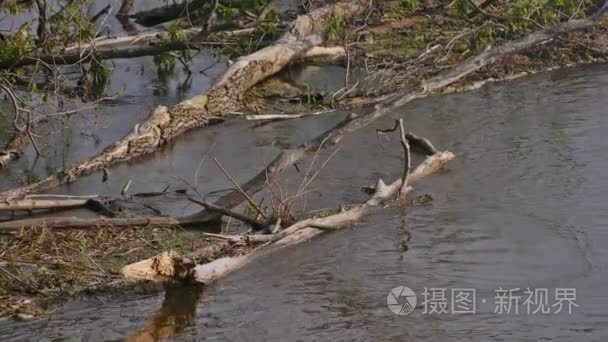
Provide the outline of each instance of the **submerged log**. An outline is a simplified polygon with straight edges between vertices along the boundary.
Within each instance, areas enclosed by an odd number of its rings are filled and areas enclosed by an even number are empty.
[[[343,212],[321,218],[307,219],[296,223],[277,233],[269,235],[247,235],[243,239],[250,242],[264,242],[268,243],[254,249],[248,254],[232,257],[223,257],[204,264],[198,264],[190,258],[179,256],[172,251],[164,252],[154,257],[125,266],[121,271],[128,280],[135,281],[142,280],[165,281],[172,279],[192,279],[205,284],[210,284],[239,269],[259,258],[284,248],[310,239],[326,231],[343,228],[359,220],[373,209],[394,199],[401,188],[401,178],[386,186],[383,181],[379,179],[375,194],[368,201],[357,205]],[[438,170],[455,157],[451,152],[445,151],[427,157],[409,176],[408,181],[415,182],[428,175]]]
[[[363,3],[358,2],[351,4],[338,4],[319,8],[308,15],[298,16],[286,34],[274,44],[255,53],[241,58],[227,70],[224,74],[206,93],[168,108],[163,106],[156,108],[146,121],[134,128],[133,132],[95,156],[34,184],[1,193],[0,198],[20,197],[30,193],[47,189],[66,183],[72,182],[82,176],[111,165],[151,153],[163,144],[191,128],[206,125],[215,119],[222,118],[239,108],[239,101],[243,92],[265,78],[274,74],[289,62],[305,52],[312,46],[320,42],[316,34],[323,32],[332,13],[339,12],[349,17],[366,9]],[[350,133],[392,112],[396,109],[416,99],[424,97],[435,91],[455,82],[500,58],[548,41],[562,34],[593,28],[608,11],[608,0],[597,12],[585,19],[568,21],[530,34],[514,41],[486,50],[451,69],[383,98],[371,113],[352,119],[334,132],[329,132],[311,144],[303,145],[280,156],[264,170],[244,186],[245,191],[254,193],[262,189],[268,177],[272,178],[282,170],[303,158],[306,153],[319,147],[324,139],[328,139],[328,146],[335,145],[345,133]],[[242,195],[232,192],[221,198],[216,205],[230,209],[242,202]]]
[[[82,161],[39,182],[17,189],[0,194],[0,198],[18,197],[74,181],[82,176],[119,162],[123,162],[155,151],[162,145],[189,129],[202,126],[226,117],[240,108],[240,99],[247,90],[264,79],[277,73],[290,62],[299,58],[311,48],[323,42],[320,36],[325,30],[332,15],[337,14],[348,17],[362,13],[366,8],[368,2],[360,0],[349,3],[341,3],[325,6],[297,18],[286,33],[272,45],[246,56],[239,58],[205,93],[170,107],[160,106],[155,109],[144,122],[135,126],[132,132],[97,155],[87,160]]]
[[[603,5],[597,12],[585,19],[574,20],[556,25],[552,27],[534,32],[517,40],[495,47],[487,49],[479,54],[468,59],[464,62],[435,76],[417,83],[404,89],[389,95],[383,96],[382,100],[376,103],[372,112],[358,116],[354,116],[350,118],[312,140],[281,153],[262,171],[240,187],[250,195],[254,194],[262,190],[278,176],[282,171],[296,163],[306,156],[309,152],[336,145],[344,136],[365,127],[380,118],[390,115],[400,108],[416,99],[425,97],[467,76],[500,58],[548,41],[562,34],[593,28],[608,11],[608,0]],[[214,204],[226,208],[232,208],[242,203],[243,199],[239,191],[231,191],[217,200]],[[202,211],[193,215],[192,219],[200,220],[215,219],[214,213]],[[431,145],[424,148],[432,152],[435,147]]]

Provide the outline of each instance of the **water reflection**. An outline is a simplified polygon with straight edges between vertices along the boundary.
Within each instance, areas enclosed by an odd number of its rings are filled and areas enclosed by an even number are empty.
[[[142,328],[129,335],[126,340],[130,342],[147,342],[163,340],[174,336],[182,332],[187,328],[193,326],[195,322],[196,310],[200,298],[203,293],[203,284],[192,283],[190,284],[176,284],[168,286],[165,290],[164,299],[161,308],[154,312],[148,316],[148,323]]]

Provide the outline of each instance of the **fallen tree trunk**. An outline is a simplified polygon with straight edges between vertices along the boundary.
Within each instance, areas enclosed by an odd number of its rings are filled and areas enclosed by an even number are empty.
[[[0,199],[22,196],[73,181],[83,175],[88,174],[107,166],[153,152],[161,145],[190,128],[201,126],[238,108],[239,99],[243,92],[261,80],[275,73],[317,41],[311,35],[322,32],[330,15],[336,11],[351,14],[364,10],[363,4],[339,4],[318,9],[306,16],[299,16],[290,29],[277,43],[253,54],[240,58],[211,88],[207,93],[169,108],[159,106],[142,125],[137,125],[132,133],[95,156],[36,183],[0,194]],[[381,102],[376,104],[373,112],[350,120],[337,130],[328,131],[317,139],[281,154],[264,170],[242,187],[247,192],[255,193],[263,189],[268,179],[272,179],[281,171],[304,157],[307,152],[319,148],[327,138],[328,146],[335,145],[344,135],[367,125],[415,99],[424,97],[439,89],[459,80],[497,59],[545,42],[566,33],[588,29],[596,25],[608,10],[608,0],[597,12],[585,19],[568,21],[549,28],[534,32],[517,40],[486,50],[455,67],[384,98]],[[215,204],[229,209],[243,202],[240,193],[233,191],[219,199]],[[204,211],[196,215],[197,222],[208,214]]]
[[[69,197],[63,198],[29,198],[8,202],[0,202],[0,212],[5,212],[26,211],[31,212],[35,210],[59,210],[79,208],[86,208],[92,211],[108,217],[113,217],[117,215],[104,204],[110,202],[110,198],[100,196],[90,197]],[[13,227],[26,227],[30,221],[10,221]],[[59,226],[64,224],[60,218],[55,226]],[[39,222],[34,221],[32,225]],[[102,220],[99,224],[103,224]]]
[[[87,203],[89,199],[25,199],[21,200],[18,200],[14,202],[0,202],[0,211],[36,210],[41,209],[64,209],[71,208],[84,207]]]
[[[137,57],[145,55],[152,55],[166,51],[172,51],[182,49],[188,49],[194,46],[179,42],[170,44],[162,43],[164,41],[162,37],[152,36],[148,32],[141,35],[112,39],[111,41],[101,45],[101,49],[95,52],[97,58],[122,58]],[[16,130],[11,138],[0,152],[0,169],[7,167],[8,164],[19,159],[30,141],[27,130]],[[315,46],[305,52],[299,59],[300,61],[327,62],[335,61],[345,56],[345,51],[343,47],[331,47]],[[68,64],[75,63],[86,58],[87,49],[98,49],[85,44],[80,53],[71,48],[65,55],[50,57],[52,56],[42,57],[49,62],[52,58],[52,63],[59,64],[67,63]],[[265,117],[251,116],[247,116],[248,120],[278,119],[272,115]],[[290,116],[286,114],[277,116],[280,118],[290,118],[310,116],[315,114],[305,114],[307,113]],[[42,118],[35,122],[36,126],[42,125],[48,122],[48,118]],[[188,35],[194,37],[199,30],[190,30]],[[136,42],[136,46],[132,46],[130,42]],[[138,37],[144,37],[143,40],[138,40]],[[30,126],[30,131],[34,128]],[[97,55],[100,51],[101,55]]]
[[[417,83],[393,94],[383,96],[374,106],[374,110],[364,115],[351,117],[336,127],[331,129],[312,140],[302,144],[296,148],[287,150],[281,153],[262,171],[241,186],[246,193],[252,195],[262,190],[270,183],[284,170],[304,158],[308,152],[336,145],[344,136],[368,125],[376,120],[392,113],[399,108],[416,99],[422,98],[467,76],[486,65],[491,63],[500,58],[548,41],[562,34],[588,29],[596,25],[608,10],[608,0],[597,12],[585,19],[571,21],[562,23],[552,27],[534,32],[519,39],[494,48],[490,48],[458,65],[435,76]],[[217,200],[214,204],[229,209],[239,205],[244,199],[239,191],[231,191]],[[202,211],[193,215],[191,219],[199,221],[216,220],[218,215],[206,211]]]
[[[51,65],[74,64],[90,60],[93,55],[98,59],[130,58],[160,54],[164,52],[199,48],[203,46],[223,46],[229,43],[215,40],[207,41],[201,41],[202,29],[194,27],[181,30],[179,39],[177,39],[169,32],[160,28],[152,29],[136,34],[120,37],[105,36],[97,38],[88,43],[79,42],[71,45],[56,53],[33,53],[22,56],[19,60],[0,63],[0,69],[20,67],[35,64],[41,61]],[[344,54],[343,48],[335,47],[332,52],[328,48],[312,51],[305,58],[320,60],[324,58],[334,59]],[[244,34],[250,34],[254,30],[249,28],[233,31],[226,31],[218,27],[213,30],[213,36],[217,38],[233,37]],[[309,34],[322,33],[323,27],[316,27],[314,31]],[[305,38],[304,34],[297,38]],[[289,35],[285,34],[283,38]]]
[[[51,65],[73,64],[91,59],[92,55],[99,59],[131,58],[158,54],[164,52],[197,48],[204,46],[220,46],[227,45],[227,43],[218,41],[201,41],[203,30],[197,27],[187,28],[179,31],[179,39],[175,38],[171,33],[161,27],[150,29],[140,33],[121,37],[113,37],[109,36],[99,37],[88,43],[79,42],[71,45],[58,52],[51,53],[43,52],[34,52],[23,56],[16,61],[7,61],[0,64],[0,68],[12,68],[35,64],[41,61]],[[235,31],[233,35],[229,30],[223,35],[229,25],[219,25],[213,28],[213,32],[217,37],[226,36],[236,36],[239,32]],[[117,18],[122,21],[122,25],[128,26],[124,29],[128,32],[136,31],[124,14],[117,13]],[[248,34],[254,30],[248,28],[240,32]],[[163,8],[150,11],[161,12]]]
[[[130,58],[157,54],[168,51],[189,49],[197,46],[215,44],[219,45],[223,44],[210,42],[205,43],[199,42],[196,43],[192,40],[200,33],[200,29],[193,28],[182,30],[183,38],[179,40],[174,40],[169,32],[154,30],[147,31],[136,35],[120,37],[104,37],[96,39],[89,43],[80,43],[72,45],[64,49],[60,52],[51,54],[45,53],[25,55],[15,62],[7,62],[0,64],[0,68],[12,68],[35,64],[41,61],[51,65],[68,64],[72,64],[89,61],[94,54],[97,59]]]
[[[249,55],[239,58],[205,93],[168,108],[164,106],[157,107],[144,122],[135,126],[132,132],[97,155],[36,183],[0,194],[0,198],[13,198],[72,182],[80,177],[108,166],[154,152],[162,145],[189,129],[206,125],[229,115],[240,108],[240,99],[247,90],[262,80],[278,72],[290,62],[299,58],[308,50],[322,42],[319,35],[323,33],[332,15],[348,17],[361,13],[366,9],[367,1],[357,1],[350,3],[340,3],[319,8],[308,14],[299,16],[292,24],[287,32],[274,44]]]
[[[121,272],[129,281],[142,280],[165,281],[172,279],[188,279],[193,278],[197,281],[206,284],[212,283],[257,259],[284,248],[310,239],[322,233],[328,229],[339,229],[359,220],[375,208],[395,198],[401,188],[403,182],[399,179],[388,185],[379,179],[374,195],[366,202],[355,206],[343,212],[321,218],[307,219],[296,223],[277,233],[269,235],[248,235],[240,237],[246,243],[256,242],[261,243],[270,242],[254,249],[249,253],[241,256],[220,258],[204,264],[200,264],[188,257],[181,257],[172,251],[164,252],[152,258],[144,260],[125,266]],[[455,156],[450,152],[445,151],[436,153],[430,156],[409,175],[408,181],[415,182],[428,175],[438,170]],[[233,242],[235,237],[226,237]]]

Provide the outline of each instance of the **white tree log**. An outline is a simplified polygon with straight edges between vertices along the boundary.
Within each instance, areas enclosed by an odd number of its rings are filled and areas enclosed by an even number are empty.
[[[308,240],[322,233],[328,229],[339,229],[347,226],[359,220],[373,209],[393,199],[401,187],[401,178],[387,186],[380,179],[375,193],[367,202],[357,205],[346,211],[325,217],[300,221],[276,234],[248,236],[244,239],[254,242],[270,242],[270,244],[264,245],[243,256],[220,258],[205,264],[195,265],[190,259],[177,256],[173,251],[165,252],[152,258],[144,260],[125,266],[121,272],[127,279],[132,281],[143,280],[164,281],[177,278],[182,279],[193,278],[204,284],[210,284],[235,271],[245,266],[254,260],[283,248]],[[408,178],[409,182],[415,182],[439,169],[455,157],[451,152],[445,151],[430,156],[414,170]]]
[[[347,3],[340,3],[324,6],[304,15],[300,15],[292,24],[287,32],[273,44],[254,53],[240,58],[204,93],[170,107],[160,106],[155,109],[144,122],[135,126],[132,132],[90,159],[85,160],[33,184],[0,194],[0,199],[16,198],[74,181],[82,176],[104,168],[108,166],[154,152],[161,146],[188,130],[197,127],[203,126],[228,116],[240,108],[240,101],[245,92],[260,81],[277,73],[290,62],[296,60],[305,54],[309,49],[322,43],[321,35],[325,30],[332,15],[351,17],[364,12],[368,5],[367,1],[360,0]]]

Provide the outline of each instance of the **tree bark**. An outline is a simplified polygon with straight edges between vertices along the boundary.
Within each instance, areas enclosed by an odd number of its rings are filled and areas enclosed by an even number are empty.
[[[165,281],[173,279],[194,279],[199,282],[208,285],[245,266],[254,260],[279,250],[308,240],[324,232],[326,228],[339,229],[359,220],[375,208],[393,199],[401,187],[401,178],[387,186],[379,179],[375,194],[366,202],[355,206],[346,211],[318,219],[307,219],[296,223],[278,233],[270,235],[248,235],[244,239],[252,242],[269,243],[255,249],[248,254],[234,257],[223,257],[204,264],[198,264],[190,258],[178,256],[175,252],[170,251],[162,253],[152,258],[144,260],[126,266],[120,271],[129,280],[142,280]],[[411,174],[409,178],[409,182],[415,182],[439,169],[454,157],[453,153],[445,151],[437,153],[426,158]],[[319,229],[314,227],[324,227]]]
[[[415,99],[422,98],[465,77],[486,65],[491,63],[502,57],[521,51],[525,49],[545,42],[566,33],[588,29],[596,25],[608,10],[608,0],[597,12],[585,19],[569,21],[552,27],[534,32],[517,40],[486,50],[481,53],[450,69],[426,80],[421,81],[398,92],[385,96],[374,106],[374,110],[361,116],[354,116],[317,137],[293,149],[287,150],[278,155],[266,168],[240,187],[251,196],[265,188],[270,183],[285,169],[304,158],[308,152],[336,145],[344,136],[366,126],[380,118],[387,116]],[[229,209],[239,205],[243,200],[242,195],[236,191],[231,191],[217,200],[214,204]],[[194,214],[191,218],[198,221],[215,220],[216,214],[204,211]]]
[[[88,199],[25,199],[12,202],[0,202],[0,211],[34,210],[43,209],[61,209],[83,207],[87,205]]]
[[[241,58],[226,71],[206,93],[169,108],[162,106],[157,107],[145,122],[135,127],[133,132],[95,156],[34,184],[1,193],[0,199],[20,197],[30,193],[47,189],[66,183],[72,182],[82,176],[111,165],[153,152],[160,146],[185,131],[194,127],[204,126],[215,119],[222,118],[239,107],[239,99],[245,91],[263,79],[276,73],[289,62],[320,42],[315,34],[322,33],[332,13],[337,12],[349,16],[363,11],[366,7],[361,2],[322,7],[306,15],[299,16],[285,35],[274,44],[255,53]],[[337,129],[328,131],[315,140],[281,154],[264,170],[242,187],[247,193],[254,193],[263,189],[267,181],[273,178],[284,169],[303,158],[307,152],[318,149],[326,139],[325,147],[337,144],[344,135],[357,130],[382,117],[386,116],[406,104],[453,83],[500,58],[548,41],[562,34],[593,28],[608,11],[608,0],[597,12],[585,19],[569,21],[532,33],[517,40],[486,50],[455,67],[384,98],[370,113],[350,119]],[[230,192],[214,204],[230,209],[242,202],[242,195],[237,192]],[[198,221],[207,214],[203,211],[195,216]]]
[[[143,123],[136,125],[131,133],[90,159],[82,161],[39,182],[0,194],[0,199],[18,197],[74,181],[80,177],[108,166],[154,152],[161,146],[187,130],[202,126],[226,117],[240,108],[240,99],[249,88],[268,77],[277,73],[290,62],[299,58],[311,48],[320,44],[322,40],[319,35],[325,31],[328,22],[333,14],[349,17],[362,13],[367,7],[367,1],[360,0],[349,3],[340,3],[321,7],[308,14],[300,15],[292,24],[287,32],[274,44],[249,55],[239,58],[205,93],[168,108],[164,106],[158,106]]]

